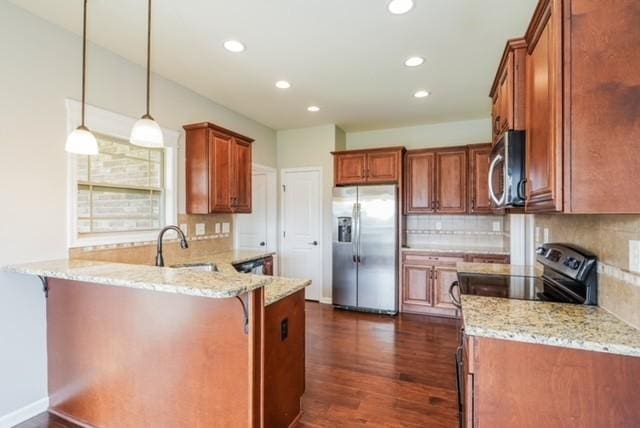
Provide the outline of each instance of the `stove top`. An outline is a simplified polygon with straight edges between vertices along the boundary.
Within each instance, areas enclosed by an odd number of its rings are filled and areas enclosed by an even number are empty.
[[[457,284],[461,294],[505,298],[596,305],[597,301],[597,258],[592,254],[575,246],[564,244],[544,244],[536,250],[537,260],[544,268],[543,275],[539,277],[516,276],[472,273],[459,272]]]

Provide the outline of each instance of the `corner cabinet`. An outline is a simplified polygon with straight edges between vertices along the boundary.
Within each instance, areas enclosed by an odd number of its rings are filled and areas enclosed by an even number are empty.
[[[368,184],[390,184],[399,183],[401,175],[404,147],[390,147],[390,148],[333,152],[334,160],[334,186],[342,186]]]
[[[455,148],[418,150],[408,151],[405,156],[405,177],[404,214],[429,214],[433,213],[456,214],[463,214],[467,212],[467,147],[456,147]]]
[[[213,124],[206,122],[183,126],[186,132],[186,213],[191,214],[232,213],[250,213],[252,197],[252,139]]]

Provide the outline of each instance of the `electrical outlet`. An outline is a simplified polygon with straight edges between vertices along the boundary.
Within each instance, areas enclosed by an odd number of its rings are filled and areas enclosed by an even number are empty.
[[[186,237],[188,237],[189,236],[188,231],[188,224],[180,224],[180,228]]]
[[[492,222],[493,231],[496,232],[500,232],[501,230],[501,223],[499,221],[496,221]]]
[[[219,223],[215,223],[215,234],[220,234],[221,228],[221,224]]]
[[[640,273],[640,241],[636,240],[629,240],[629,271],[636,272]]]
[[[197,223],[196,226],[196,235],[199,236],[203,235],[206,233],[205,224],[203,223]]]
[[[230,233],[230,224],[231,223],[226,222],[222,223],[222,232],[223,234],[227,234]]]
[[[544,243],[549,243],[550,241],[550,235],[549,230],[548,228],[544,228]]]
[[[442,228],[442,222],[438,221],[435,224],[435,229],[437,230],[441,230]]]
[[[535,227],[535,239],[536,243],[540,243],[541,241],[541,231],[540,227]]]

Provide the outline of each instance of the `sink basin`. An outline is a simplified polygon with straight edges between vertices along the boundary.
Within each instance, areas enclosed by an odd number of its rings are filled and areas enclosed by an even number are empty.
[[[171,267],[169,268],[188,270],[208,272],[219,272],[217,265],[210,263],[195,263],[191,264],[184,264],[168,266]]]

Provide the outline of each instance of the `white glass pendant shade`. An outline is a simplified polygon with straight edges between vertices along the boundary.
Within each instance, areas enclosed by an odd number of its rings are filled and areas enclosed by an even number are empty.
[[[98,143],[94,135],[86,127],[80,126],[67,136],[65,148],[66,152],[82,155],[97,155],[99,152]]]
[[[162,130],[158,124],[151,116],[146,115],[134,123],[132,130],[130,140],[131,143],[138,146],[150,148],[163,148],[163,135]]]

